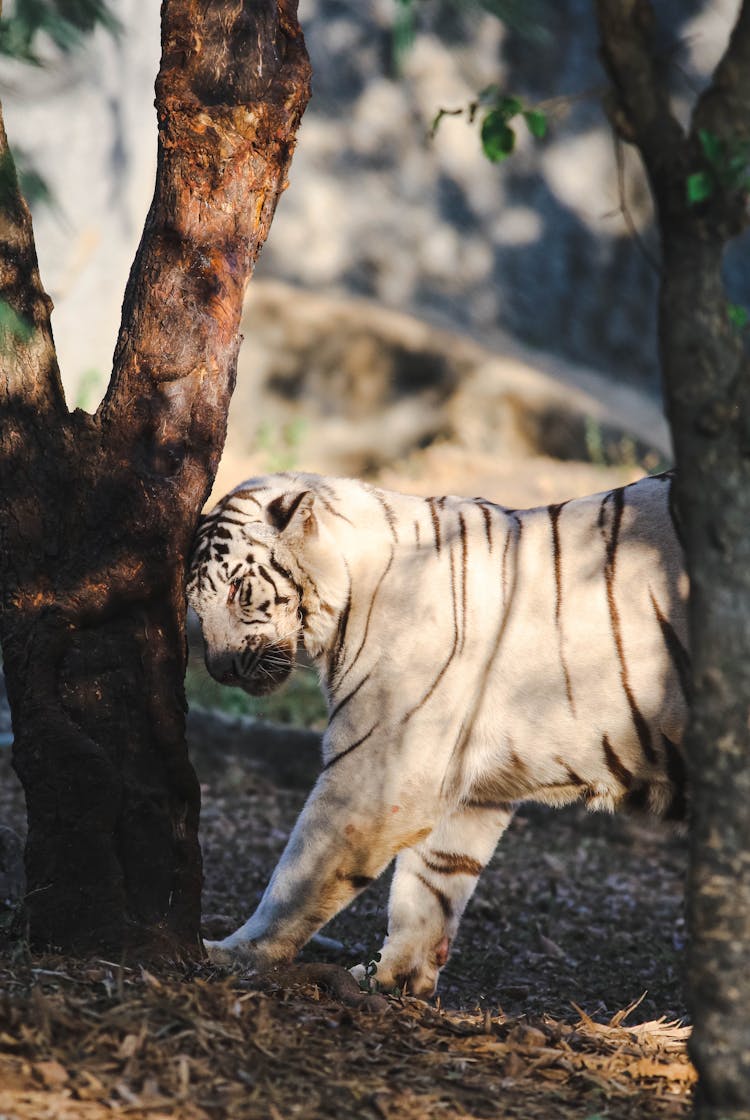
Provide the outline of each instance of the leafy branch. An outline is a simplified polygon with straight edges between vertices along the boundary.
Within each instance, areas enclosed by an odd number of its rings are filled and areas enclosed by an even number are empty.
[[[729,193],[750,191],[750,141],[731,138],[725,139],[706,129],[700,129],[698,135],[703,159],[704,167],[690,174],[686,182],[687,202],[692,205],[698,205],[721,191]]]
[[[41,68],[45,62],[36,50],[35,44],[38,34],[46,35],[62,53],[67,54],[79,46],[84,36],[101,26],[114,36],[120,35],[121,27],[119,19],[110,11],[109,0],[16,0],[12,5],[12,14],[0,17],[0,54]],[[16,168],[8,151],[0,164],[0,212],[12,203],[18,189],[30,206],[39,203],[52,205],[54,201],[51,189],[43,176],[31,163],[24,153],[16,150]],[[0,305],[0,332],[5,336],[9,332],[19,337],[17,328]]]
[[[38,66],[43,66],[43,60],[37,52],[35,44],[37,36],[42,33],[48,37],[60,51],[67,54],[79,46],[83,37],[101,26],[116,36],[121,30],[120,20],[110,11],[108,0],[16,0],[11,15],[0,18],[0,54]]]
[[[484,154],[492,162],[499,162],[507,158],[515,149],[516,131],[509,122],[522,119],[531,135],[538,139],[544,139],[548,130],[547,114],[538,107],[525,107],[519,98],[503,94],[498,85],[487,86],[467,107],[450,110],[441,108],[432,122],[430,134],[433,138],[444,116],[456,116],[466,114],[469,123],[473,123],[480,109],[487,108],[482,118],[480,136]]]

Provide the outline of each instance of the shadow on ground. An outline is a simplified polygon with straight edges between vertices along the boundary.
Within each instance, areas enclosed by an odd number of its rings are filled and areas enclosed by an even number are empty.
[[[135,1118],[191,1120],[344,1116],[382,1118],[549,1117],[621,1120],[687,1116],[693,1073],[685,1052],[687,1030],[672,1022],[685,1014],[679,975],[685,842],[655,825],[630,819],[531,808],[520,813],[481,880],[435,1004],[394,997],[378,1012],[346,1007],[312,983],[291,989],[275,980],[226,976],[216,969],[164,967],[157,976],[116,962],[29,958],[17,950],[0,958],[0,1113],[22,1120],[50,1117],[96,1120],[123,1111]],[[260,894],[302,802],[315,765],[315,739],[267,728],[255,737],[248,724],[193,712],[190,731],[203,788],[206,932],[215,937],[245,918]],[[344,946],[332,955],[308,950],[305,958],[351,964],[375,949],[384,931],[387,882],[381,882],[329,925],[327,932]],[[0,822],[23,828],[23,800],[4,751],[0,757]],[[644,995],[623,1021],[622,1009]]]

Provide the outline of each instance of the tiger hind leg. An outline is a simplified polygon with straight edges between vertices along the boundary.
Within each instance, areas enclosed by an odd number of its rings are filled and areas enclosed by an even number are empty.
[[[475,888],[479,874],[492,855],[513,814],[513,806],[468,803],[446,814],[427,838],[416,846],[403,850],[397,857],[389,900],[388,933],[375,967],[374,978],[380,988],[386,990],[397,988],[425,998],[435,992],[441,968],[446,964],[465,908]],[[374,973],[372,963],[368,968],[360,964],[351,971],[359,981]]]

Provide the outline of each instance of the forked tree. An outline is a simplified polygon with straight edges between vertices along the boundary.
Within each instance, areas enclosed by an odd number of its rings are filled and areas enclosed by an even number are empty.
[[[26,903],[32,944],[76,951],[98,950],[198,954],[201,876],[198,840],[199,788],[186,752],[184,674],[186,661],[184,567],[197,518],[210,489],[225,438],[227,411],[235,377],[243,296],[286,179],[299,121],[309,96],[309,65],[296,14],[297,0],[162,0],[162,59],[156,85],[159,144],[155,192],[124,296],[122,319],[108,392],[94,415],[66,408],[49,320],[52,307],[40,281],[29,211],[20,193],[0,118],[0,542],[0,635],[14,730],[14,764],[25,790],[28,814]]]
[[[698,97],[686,129],[675,117],[668,91],[669,59],[659,42],[651,0],[596,0],[603,56],[614,89],[614,124],[624,139],[637,145],[651,186],[661,241],[659,336],[664,392],[678,470],[675,491],[691,583],[690,625],[694,691],[692,720],[686,743],[692,786],[688,975],[695,1026],[691,1047],[701,1077],[695,1110],[705,1120],[750,1118],[750,685],[750,363],[742,332],[743,313],[730,305],[721,273],[725,244],[748,227],[750,188],[750,0],[742,1],[728,46],[706,90]]]

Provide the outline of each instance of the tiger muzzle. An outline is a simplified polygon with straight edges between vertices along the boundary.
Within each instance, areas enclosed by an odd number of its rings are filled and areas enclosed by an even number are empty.
[[[222,684],[240,688],[252,695],[263,696],[275,690],[288,678],[294,665],[295,647],[292,642],[270,642],[260,641],[253,643],[238,651],[228,651],[215,654],[207,651],[206,662],[209,673]]]

